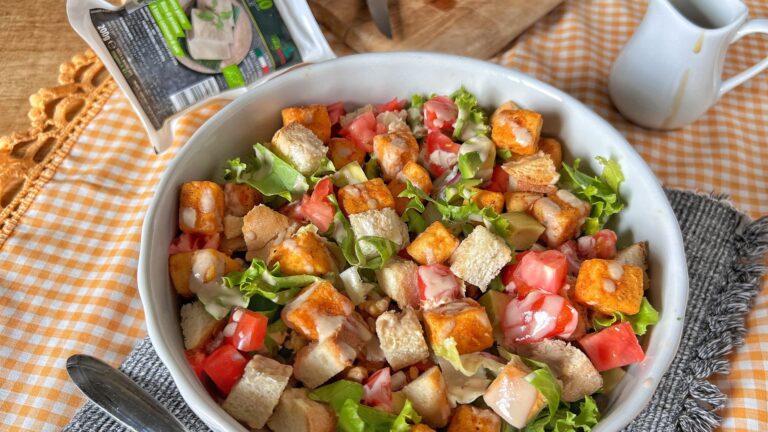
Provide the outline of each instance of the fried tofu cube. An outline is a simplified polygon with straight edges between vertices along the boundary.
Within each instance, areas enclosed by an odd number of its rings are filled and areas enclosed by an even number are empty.
[[[330,283],[326,281],[318,281],[303,288],[297,296],[284,307],[280,316],[287,326],[308,339],[315,341],[326,338],[336,333],[342,326],[347,318],[354,310],[354,305],[347,297],[342,294]]]
[[[371,210],[361,213],[354,214],[349,217],[351,227],[360,246],[360,250],[366,257],[371,258],[377,256],[377,251],[375,247],[369,243],[361,240],[361,238],[371,236],[384,238],[393,241],[398,251],[406,246],[410,240],[407,226],[392,208],[385,208],[380,210]]]
[[[179,228],[186,233],[211,235],[223,231],[224,203],[224,193],[218,184],[208,181],[191,181],[183,184],[181,188],[179,208]]]
[[[610,260],[592,259],[583,262],[578,274],[573,298],[578,302],[588,306],[602,313],[609,315],[617,311],[627,315],[633,315],[639,312],[643,296],[643,270],[639,267]]]
[[[398,257],[393,256],[383,267],[375,272],[381,290],[390,298],[396,302],[401,309],[408,307],[418,308],[419,304],[419,291],[417,283],[417,273],[418,267],[415,262]]]
[[[492,346],[494,342],[493,335],[493,329],[484,307],[471,298],[464,298],[423,312],[424,321],[431,346],[440,346],[447,338],[453,338],[456,343],[457,350],[461,354],[465,354],[484,350]]]
[[[485,391],[483,399],[488,406],[505,421],[516,428],[521,429],[531,421],[547,404],[546,397],[524,378],[532,371],[518,358],[512,358]]]
[[[559,181],[560,176],[550,156],[542,152],[539,152],[532,155],[520,158],[514,158],[503,164],[502,169],[509,175],[509,191],[515,191],[546,193],[553,193],[557,190],[555,185]]]
[[[243,217],[255,206],[262,202],[262,196],[260,192],[254,188],[246,184],[226,183],[224,186],[224,191],[226,214],[238,217]]]
[[[270,266],[279,263],[281,273],[285,275],[308,275],[321,276],[336,270],[335,261],[322,238],[313,232],[305,231],[298,233],[278,244],[271,251],[268,262]]]
[[[513,110],[511,109],[494,112],[491,118],[491,138],[497,148],[504,149],[508,149],[514,153],[522,155],[532,155],[538,151],[538,142],[543,122],[541,114],[533,111],[521,109]]]
[[[501,270],[512,258],[512,252],[503,239],[492,233],[485,227],[481,225],[474,228],[470,235],[466,237],[454,251],[450,259],[450,270],[461,279],[478,287],[481,291],[485,291],[493,278],[497,276]]]
[[[501,420],[499,416],[495,414],[492,410],[477,408],[471,405],[459,405],[455,410],[447,429],[447,432],[501,432]]]
[[[284,391],[274,412],[268,421],[267,426],[274,432],[334,432],[336,428],[336,415],[328,405],[311,400],[308,396],[308,390],[304,388],[289,388]]]
[[[312,131],[323,143],[328,143],[331,133],[331,124],[328,112],[325,105],[316,104],[312,105],[286,108],[281,111],[283,123],[284,126],[294,122],[298,123]]]
[[[460,242],[458,238],[439,221],[435,221],[426,230],[417,236],[414,240],[407,248],[408,254],[417,262],[422,265],[426,265],[442,263],[449,259]]]
[[[329,150],[328,154],[330,159],[336,168],[339,169],[352,162],[357,162],[360,166],[364,165],[367,153],[356,145],[351,140],[344,138],[331,138],[328,144]]]
[[[389,182],[388,186],[395,200],[397,213],[402,215],[410,199],[403,197],[398,197],[399,194],[406,189],[406,181],[410,181],[413,185],[428,194],[432,192],[432,182],[428,171],[417,162],[409,161],[405,165],[400,173],[394,179]]]
[[[256,355],[247,363],[242,377],[234,386],[221,407],[236,419],[246,424],[253,429],[260,429],[266,424],[278,402],[292,374],[292,367],[260,355]]]
[[[194,292],[193,294],[189,287],[189,280],[192,275],[192,257],[195,252],[185,252],[172,255],[169,256],[169,271],[172,283],[177,293],[184,298],[190,299],[194,297]]]
[[[210,338],[225,326],[226,321],[222,320],[217,320],[207,312],[204,305],[199,300],[182,305],[180,312],[180,319],[185,349],[192,350],[203,348]]]
[[[192,253],[191,262],[191,276],[203,283],[210,282],[230,272],[239,270],[241,266],[240,262],[233,259],[219,251],[214,249],[201,249]]]
[[[326,155],[328,149],[318,137],[309,129],[295,122],[287,125],[277,131],[273,136],[270,148],[277,156],[291,164],[302,174],[306,176],[312,175],[320,166]]]
[[[345,214],[350,215],[361,213],[371,210],[379,210],[387,208],[395,209],[395,202],[391,192],[380,178],[376,178],[362,183],[350,184],[341,188],[338,193],[339,202],[341,207]]]
[[[421,325],[416,314],[412,308],[408,307],[400,314],[391,311],[385,312],[376,319],[376,333],[387,361],[395,371],[429,358],[429,351]]]
[[[546,154],[550,156],[557,170],[559,171],[562,165],[562,145],[557,139],[553,138],[539,138],[539,149]]]
[[[574,238],[580,231],[590,211],[590,204],[582,201],[566,190],[558,190],[555,194],[551,194],[536,201],[531,208],[531,214],[545,227],[544,238],[549,247],[554,248],[558,247],[570,239]]]
[[[507,192],[505,196],[506,212],[529,212],[532,206],[537,200],[543,196],[542,194],[533,192],[526,192],[515,191],[511,192]]]
[[[503,194],[499,192],[485,190],[476,188],[471,188],[474,193],[470,198],[469,201],[478,205],[481,209],[489,207],[495,211],[497,215],[502,213],[504,209],[505,199]]]
[[[271,251],[274,245],[281,243],[284,239],[289,237],[298,229],[298,225],[288,217],[264,205],[260,204],[250,210],[243,219],[243,226],[242,230],[248,253],[246,257],[249,260],[256,258],[266,261],[269,257]]]
[[[419,153],[419,146],[414,136],[409,132],[395,132],[386,134],[376,135],[373,140],[373,152],[379,164],[384,179],[388,181],[397,177],[407,163],[416,161]]]
[[[412,403],[414,408],[422,417],[422,421],[433,428],[441,428],[446,426],[451,414],[451,407],[447,395],[447,390],[444,378],[438,366],[433,366],[404,387],[403,391],[406,396]]]

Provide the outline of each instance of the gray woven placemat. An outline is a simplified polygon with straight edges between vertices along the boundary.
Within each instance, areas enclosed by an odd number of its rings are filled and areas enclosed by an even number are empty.
[[[768,249],[768,217],[754,222],[735,210],[723,198],[670,190],[668,196],[679,221],[684,239],[690,278],[690,292],[683,338],[678,352],[669,370],[662,379],[650,404],[625,431],[709,431],[719,424],[719,418],[715,410],[725,404],[725,395],[715,386],[706,381],[713,373],[728,373],[729,365],[725,357],[742,341],[745,333],[744,320],[760,287],[761,277],[765,270],[762,258]],[[167,407],[192,431],[205,431],[209,430],[186,405],[177,390],[168,371],[157,356],[148,338],[139,343],[120,368]],[[63,431],[124,431],[123,427],[89,401],[75,416]]]

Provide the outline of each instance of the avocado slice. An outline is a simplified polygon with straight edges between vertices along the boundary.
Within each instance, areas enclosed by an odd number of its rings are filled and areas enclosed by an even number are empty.
[[[368,180],[363,170],[357,162],[354,161],[349,163],[332,175],[332,181],[337,187],[341,187],[352,184],[356,184],[364,182]]]
[[[516,250],[526,250],[530,248],[545,231],[545,227],[534,218],[523,212],[501,213],[501,217],[505,218],[509,223],[509,234],[506,239],[507,243]]]
[[[505,293],[497,291],[489,290],[479,298],[478,302],[485,307],[488,317],[494,330],[494,339],[498,341],[502,340],[501,324],[507,304],[511,301],[510,296]]]

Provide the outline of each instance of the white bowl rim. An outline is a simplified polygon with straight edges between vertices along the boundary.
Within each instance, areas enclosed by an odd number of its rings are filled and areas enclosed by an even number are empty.
[[[152,228],[159,203],[156,198],[160,192],[168,187],[171,175],[184,158],[197,144],[196,138],[215,124],[217,119],[237,110],[251,101],[246,95],[266,91],[283,77],[311,69],[332,68],[339,64],[354,63],[393,58],[400,60],[457,62],[490,68],[530,86],[550,94],[583,110],[585,115],[593,121],[604,125],[613,136],[614,143],[632,163],[642,176],[656,180],[652,186],[660,196],[666,196],[659,181],[648,165],[624,137],[608,122],[581,102],[559,89],[517,70],[486,61],[449,54],[408,51],[356,54],[294,68],[252,89],[223,108],[197,129],[169,164],[156,188],[146,214],[142,229],[137,273],[138,285],[150,339],[159,357],[168,369],[181,395],[195,413],[208,425],[213,424],[224,430],[231,421],[208,409],[208,405],[217,403],[207,394],[203,395],[189,384],[182,375],[162,337],[160,329],[155,321],[156,308],[149,300],[150,278],[148,274]],[[618,430],[626,426],[644,409],[652,397],[662,377],[672,363],[680,343],[685,320],[684,316],[669,322],[665,331],[670,349],[661,351],[648,371],[656,378],[644,392],[634,392],[621,405],[621,414],[602,419],[598,425],[601,429]],[[678,252],[672,255],[674,261],[665,264],[682,270],[675,273],[675,286],[684,287],[684,293],[678,293],[678,303],[684,315],[689,293],[688,275],[682,235],[678,225],[675,236],[669,240],[670,246]],[[668,199],[665,200],[662,217],[677,220]]]

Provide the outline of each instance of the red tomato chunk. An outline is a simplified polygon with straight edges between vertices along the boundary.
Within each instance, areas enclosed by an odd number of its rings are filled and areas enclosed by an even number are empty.
[[[381,409],[388,412],[392,412],[392,403],[391,376],[389,367],[385,367],[377,371],[368,378],[363,388],[363,403],[370,406]]]
[[[233,346],[228,344],[224,344],[206,358],[204,362],[203,369],[208,377],[214,382],[217,387],[225,396],[228,395],[232,388],[242,376],[248,359],[244,356]]]
[[[244,352],[251,352],[263,348],[267,330],[268,318],[262,314],[242,308],[238,308],[231,314],[229,323],[224,329],[225,342]]]
[[[642,361],[645,357],[644,353],[633,331],[630,323],[626,322],[621,322],[598,332],[585,335],[578,341],[598,371],[604,371]]]

